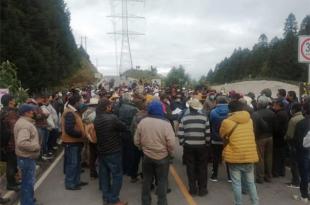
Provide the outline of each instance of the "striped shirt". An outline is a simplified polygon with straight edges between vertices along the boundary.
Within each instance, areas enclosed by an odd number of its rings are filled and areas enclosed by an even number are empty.
[[[205,145],[209,143],[210,141],[210,126],[208,118],[204,115],[198,112],[192,112],[183,117],[179,126],[178,135],[180,142],[181,145],[198,146]]]

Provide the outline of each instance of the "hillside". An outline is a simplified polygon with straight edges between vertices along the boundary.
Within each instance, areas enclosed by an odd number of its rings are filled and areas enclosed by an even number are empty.
[[[70,27],[70,14],[63,0],[29,0],[25,1],[15,0],[1,0],[0,13],[1,13],[0,46],[0,62],[8,60],[16,65],[18,78],[21,82],[23,87],[28,88],[32,91],[38,91],[46,88],[50,89],[55,86],[59,86],[60,82],[68,81],[73,83],[76,80],[70,80],[71,77],[74,79],[81,79],[78,77],[74,78],[73,76],[85,76],[86,80],[90,80],[89,73],[94,70],[89,60],[82,51],[78,49]]]
[[[310,35],[310,15],[305,17],[299,27],[294,14],[290,14],[284,23],[283,34],[283,38],[279,37],[274,37],[270,42],[265,34],[261,34],[258,40],[258,43],[254,45],[252,49],[237,48],[230,57],[226,58],[218,64],[217,64],[215,68],[209,71],[207,75],[207,80],[212,84],[223,83],[227,83],[238,80],[251,79],[262,79],[266,78],[271,79],[277,79],[293,81],[307,81],[307,65],[305,64],[298,63],[297,55],[298,51],[298,35]]]

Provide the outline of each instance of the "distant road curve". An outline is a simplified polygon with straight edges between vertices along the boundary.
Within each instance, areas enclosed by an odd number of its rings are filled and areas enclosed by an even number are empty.
[[[256,96],[256,97],[260,95],[260,91],[266,88],[270,88],[272,92],[272,96],[275,97],[279,88],[287,89],[285,90],[288,91],[292,90],[296,92],[297,96],[299,96],[299,87],[296,85],[286,83],[277,81],[262,80],[258,80],[256,81],[246,81],[234,83],[230,83],[214,86],[212,86],[212,88],[218,91],[219,91],[224,88],[228,93],[230,90],[234,90],[243,94],[247,94],[249,92],[253,92]]]

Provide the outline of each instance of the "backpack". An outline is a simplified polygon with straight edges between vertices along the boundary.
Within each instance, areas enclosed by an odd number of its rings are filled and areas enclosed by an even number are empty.
[[[306,148],[310,148],[310,130],[309,130],[306,135],[303,139],[303,147]]]

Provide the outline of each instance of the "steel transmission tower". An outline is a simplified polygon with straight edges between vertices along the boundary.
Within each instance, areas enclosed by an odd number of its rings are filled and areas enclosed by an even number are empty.
[[[129,30],[129,20],[135,20],[144,19],[144,17],[131,14],[129,14],[129,4],[135,6],[134,4],[143,4],[146,2],[143,0],[110,0],[111,10],[111,15],[107,17],[112,18],[113,32],[107,34],[113,34],[114,36],[115,52],[116,68],[120,77],[125,71],[133,68],[133,60],[131,51],[130,36],[144,35],[143,33],[133,32]],[[121,37],[120,49],[118,46],[118,36],[122,36]],[[119,21],[121,24],[121,31],[117,30]]]

